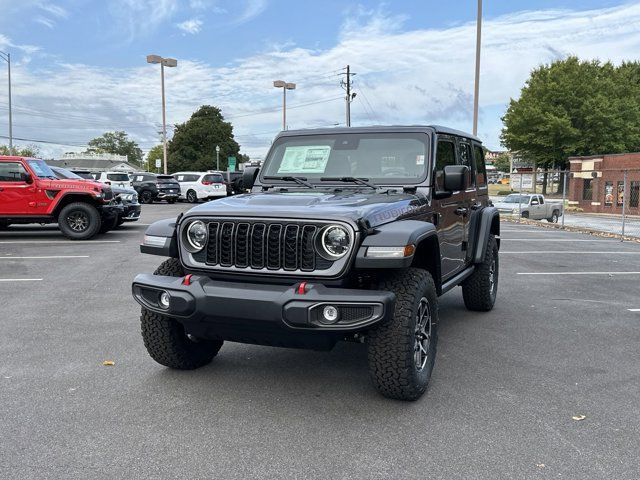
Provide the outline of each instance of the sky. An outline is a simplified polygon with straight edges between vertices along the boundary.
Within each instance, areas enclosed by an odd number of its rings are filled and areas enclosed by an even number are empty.
[[[49,158],[71,151],[82,151],[89,140],[107,131],[124,130],[146,151],[160,142],[161,106],[159,65],[146,64],[146,54],[177,58],[178,67],[165,69],[169,137],[175,124],[185,122],[201,104],[217,105],[231,123],[242,153],[261,159],[281,126],[282,91],[271,86],[275,79],[298,84],[287,96],[288,129],[345,125],[344,92],[340,85],[344,67],[349,64],[353,73],[352,125],[391,124],[440,124],[467,131],[472,129],[473,91],[476,29],[476,0],[439,1],[429,0],[349,1],[231,0],[0,0],[0,51],[12,53],[13,133],[17,145],[38,144],[42,157]],[[640,2],[593,0],[530,0],[524,1],[484,0],[478,134],[489,149],[500,149],[501,118],[511,98],[516,98],[533,68],[571,55],[606,61],[640,60]],[[0,60],[0,144],[8,144],[8,105],[6,64]]]

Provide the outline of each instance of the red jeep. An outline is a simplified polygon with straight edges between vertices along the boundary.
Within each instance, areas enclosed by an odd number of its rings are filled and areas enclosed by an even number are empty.
[[[0,229],[4,229],[11,224],[46,223],[58,223],[61,232],[67,237],[74,240],[90,239],[98,233],[103,233],[116,226],[119,210],[122,206],[113,201],[113,194],[110,187],[100,183],[83,180],[59,179],[43,160],[13,156],[0,156]]]

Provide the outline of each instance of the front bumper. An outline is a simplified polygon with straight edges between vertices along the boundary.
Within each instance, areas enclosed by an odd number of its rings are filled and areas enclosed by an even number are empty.
[[[126,221],[136,221],[139,219],[141,212],[141,204],[124,204],[124,211],[122,219]]]
[[[227,330],[237,328],[261,331],[266,329],[295,331],[340,332],[351,332],[364,329],[387,318],[392,314],[396,297],[392,292],[325,287],[321,284],[307,284],[302,291],[299,283],[289,286],[265,284],[255,284],[215,281],[205,276],[191,276],[189,285],[183,284],[183,277],[175,277],[146,274],[139,274],[133,281],[132,290],[135,300],[148,310],[175,318],[184,323],[221,325]],[[334,306],[338,312],[338,319],[333,323],[324,319],[323,311],[326,306]],[[170,297],[169,308],[162,308],[158,300],[162,292],[167,292]]]

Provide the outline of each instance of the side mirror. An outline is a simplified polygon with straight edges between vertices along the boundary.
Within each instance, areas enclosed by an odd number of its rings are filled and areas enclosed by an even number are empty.
[[[251,190],[254,184],[259,172],[259,167],[248,167],[244,169],[242,179],[242,189],[247,190]]]
[[[468,186],[467,181],[469,174],[469,170],[468,166],[462,165],[448,165],[444,167],[444,187],[445,191],[453,192],[465,190]]]
[[[32,184],[33,182],[33,178],[31,174],[29,173],[25,173],[23,176],[23,178],[24,182],[28,184]]]

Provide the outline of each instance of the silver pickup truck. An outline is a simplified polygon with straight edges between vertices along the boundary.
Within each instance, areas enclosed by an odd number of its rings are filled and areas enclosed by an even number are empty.
[[[563,215],[563,206],[562,201],[546,201],[543,195],[535,194],[510,194],[500,201],[494,202],[494,206],[498,208],[500,215],[513,215],[538,220],[546,219],[548,222],[557,223],[560,216]]]

